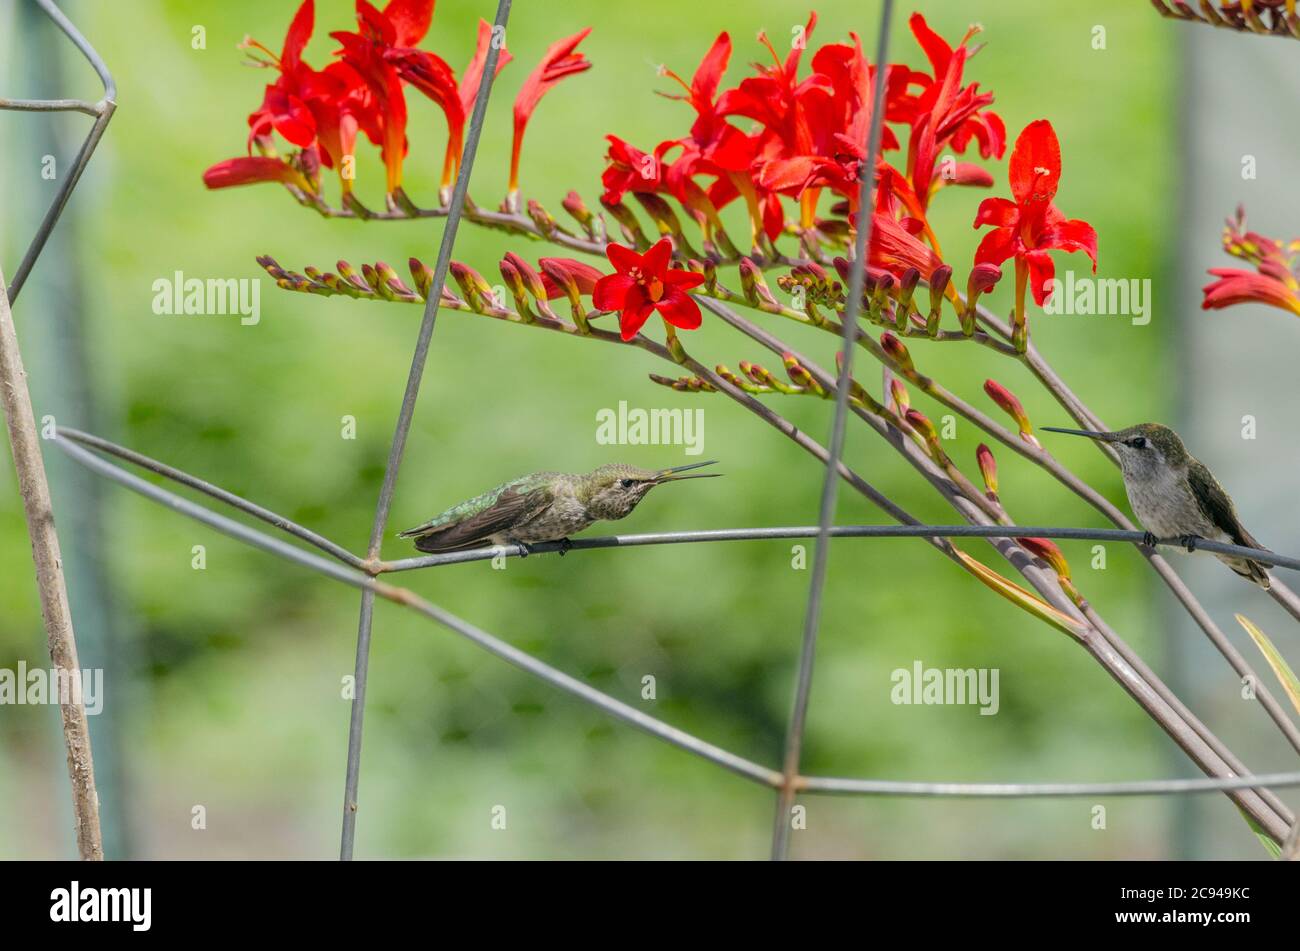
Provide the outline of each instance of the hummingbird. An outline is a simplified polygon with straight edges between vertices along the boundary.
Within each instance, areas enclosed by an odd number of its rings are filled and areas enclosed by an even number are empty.
[[[560,541],[562,556],[571,545],[568,536],[584,529],[599,520],[619,520],[630,514],[651,489],[664,483],[721,475],[717,473],[682,475],[686,471],[716,464],[708,461],[658,470],[648,470],[624,464],[606,464],[585,475],[546,471],[521,476],[446,510],[426,523],[399,533],[399,537],[413,539],[417,550],[433,553],[454,551],[494,545],[520,544],[527,555],[531,543]]]
[[[1155,423],[1144,423],[1111,433],[1047,427],[1043,430],[1082,436],[1110,444],[1118,455],[1129,503],[1146,533],[1145,544],[1153,546],[1157,538],[1177,538],[1190,552],[1195,550],[1197,540],[1204,539],[1254,548],[1263,548],[1241,524],[1231,499],[1206,466],[1188,453],[1180,437],[1172,429]],[[1237,574],[1268,590],[1271,580],[1263,565],[1251,559],[1216,553],[1216,557]]]

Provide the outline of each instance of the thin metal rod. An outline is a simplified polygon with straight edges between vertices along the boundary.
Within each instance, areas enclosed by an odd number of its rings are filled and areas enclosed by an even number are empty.
[[[368,591],[424,615],[519,668],[629,724],[744,777],[775,789],[786,784],[783,774],[739,756],[652,717],[573,678],[405,589],[386,583],[215,512],[136,476],[88,451],[64,435],[58,435],[54,444],[69,457],[97,474],[233,538],[348,585]],[[1237,777],[1102,783],[934,783],[852,778],[796,776],[794,784],[799,792],[910,797],[952,797],[1025,798],[1100,795],[1145,795],[1195,793],[1250,788],[1300,786],[1300,772]]]
[[[104,438],[72,428],[57,427],[58,435],[93,449],[99,450],[203,493],[289,533],[353,567],[379,574],[485,560],[500,556],[517,557],[526,554],[522,546],[512,545],[414,557],[389,561],[368,562],[329,539],[281,515],[189,473]],[[829,537],[850,538],[973,537],[977,538],[1032,537],[1145,544],[1145,533],[1134,530],[1051,526],[886,524],[830,526]],[[778,526],[625,534],[574,539],[567,546],[560,543],[539,543],[529,546],[528,554],[654,545],[817,537],[821,526]],[[1276,567],[1300,570],[1300,558],[1282,555],[1268,550],[1205,540],[1198,540],[1196,550],[1251,558]],[[1156,539],[1156,545],[1184,550],[1182,538]]]
[[[104,452],[200,492],[263,521],[310,544],[352,567],[364,570],[364,560],[330,540],[272,511],[195,476],[100,437],[73,429],[58,426],[56,434],[85,446]]]
[[[95,71],[104,89],[104,99],[112,103],[116,98],[116,83],[106,64],[93,47],[52,0],[35,0],[42,9],[79,50]]]
[[[1300,787],[1300,771],[1220,779],[1198,778],[1100,783],[972,784],[944,782],[935,783],[824,777],[803,777],[799,780],[800,790],[812,793],[878,796],[970,798],[1037,798],[1103,796],[1138,796],[1211,792],[1268,787]]]
[[[489,46],[442,238],[436,265],[389,454],[367,550],[369,560],[378,558],[422,378],[450,263],[454,242],[465,205],[468,188],[490,93],[493,88],[500,46],[495,37]],[[374,592],[368,588],[362,594],[359,616],[355,668],[355,692],[351,711],[340,852],[340,859],[346,861],[353,857],[358,784],[369,654],[372,630]],[[503,36],[510,14],[511,0],[499,0],[494,27],[496,36]]]
[[[72,111],[80,112],[93,117],[98,117],[102,111],[100,104],[74,99],[42,100],[33,100],[0,98],[0,110],[41,112]]]
[[[10,308],[48,239],[112,115],[113,79],[97,53],[50,0],[37,0],[40,7],[73,42],[98,73],[105,87],[105,98],[90,111],[97,118],[16,271],[13,282],[6,290],[0,273],[0,394],[32,549],[38,591],[51,660],[60,672],[79,671],[78,651],[49,488],[16,331]],[[89,727],[84,704],[78,695],[59,703],[72,797],[78,851],[82,860],[103,860],[103,842]],[[78,100],[4,100],[0,101],[0,108],[28,111],[87,111]]]
[[[1049,526],[985,525],[888,525],[829,526],[828,537],[853,538],[921,538],[944,537],[1003,538],[1039,537],[1068,540],[1107,541],[1140,545],[1144,543],[1145,533],[1130,530]],[[655,545],[818,537],[822,530],[820,526],[782,526],[629,534],[574,539],[566,546],[559,543],[540,543],[529,546],[529,554]],[[515,557],[525,553],[520,545],[507,545],[456,552],[434,554],[381,562],[375,567],[377,572],[394,572],[484,560],[500,556]],[[1258,549],[1205,540],[1198,541],[1196,550],[1250,558],[1281,567],[1300,571],[1300,559]],[[1156,545],[1183,550],[1185,546],[1180,539],[1156,539]]]
[[[202,523],[230,537],[373,595],[377,595],[413,610],[441,624],[502,659],[621,720],[671,744],[702,757],[748,779],[773,787],[779,782],[779,774],[648,715],[556,669],[405,589],[390,585],[201,506],[121,469],[63,436],[56,436],[55,444],[70,457],[96,473],[170,509]]]
[[[107,67],[95,50],[51,0],[37,0],[38,5],[73,42],[95,70],[104,88],[104,98],[94,106],[92,112],[96,119],[74,160],[17,269],[8,290],[8,298],[12,306],[63,211],[84,170],[95,150],[115,110],[116,85]],[[33,107],[33,101],[20,101],[12,108],[25,109]]]
[[[777,798],[771,857],[777,861],[787,857],[792,807],[795,795],[794,780],[798,773],[808,706],[829,553],[830,528],[834,518],[839,480],[838,465],[842,456],[856,335],[858,331],[858,310],[862,294],[872,226],[872,194],[877,156],[882,132],[892,0],[883,0],[876,53],[877,72],[864,162],[859,171],[861,183],[857,210],[855,252],[843,316],[842,360],[836,384],[835,405],[820,503],[818,531],[806,608],[794,699],[785,742],[783,774],[785,780]]]

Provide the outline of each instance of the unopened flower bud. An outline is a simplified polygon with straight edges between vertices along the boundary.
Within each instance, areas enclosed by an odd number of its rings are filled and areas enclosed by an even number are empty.
[[[905,345],[897,337],[890,333],[885,332],[881,334],[880,341],[883,350],[895,363],[904,375],[911,375],[916,371],[909,352]]]
[[[990,448],[982,442],[977,448],[976,455],[978,465],[987,491],[987,495],[990,500],[996,501],[998,490],[998,477],[996,460]]]

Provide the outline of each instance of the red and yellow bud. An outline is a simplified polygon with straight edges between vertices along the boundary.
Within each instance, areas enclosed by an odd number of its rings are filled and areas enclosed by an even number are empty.
[[[903,382],[896,378],[892,378],[889,385],[890,395],[893,402],[895,411],[900,418],[904,417],[910,406],[910,394]]]
[[[880,338],[881,347],[884,351],[894,362],[902,373],[909,376],[915,373],[915,368],[907,348],[898,337],[888,332],[883,332]]]
[[[998,487],[998,476],[996,460],[990,448],[982,442],[977,448],[976,455],[977,462],[986,490],[987,497],[992,501],[997,501]]]
[[[966,303],[960,318],[963,332],[968,336],[973,335],[976,325],[976,310],[979,297],[995,286],[1002,276],[1001,268],[991,263],[979,263],[973,267],[968,278]]]
[[[1007,389],[992,379],[987,379],[984,385],[985,392],[1000,408],[1014,419],[1018,427],[1022,439],[1037,448],[1041,448],[1037,438],[1033,435],[1032,426],[1018,398]]]
[[[951,266],[943,264],[934,269],[929,280],[930,312],[932,316],[939,314],[952,276],[953,270]]]
[[[570,190],[562,201],[562,206],[568,214],[576,220],[590,234],[594,217],[593,213],[586,206],[578,192]]]
[[[1033,555],[1048,563],[1057,574],[1063,591],[1077,604],[1082,604],[1084,600],[1072,581],[1069,565],[1060,548],[1051,539],[1034,537],[1020,537],[1015,541]]]

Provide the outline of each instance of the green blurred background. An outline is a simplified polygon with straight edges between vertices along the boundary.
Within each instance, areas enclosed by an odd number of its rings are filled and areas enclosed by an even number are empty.
[[[296,3],[68,3],[67,9],[116,74],[120,108],[74,202],[61,252],[72,272],[43,260],[17,308],[39,413],[102,434],[249,497],[357,550],[363,549],[420,318],[418,307],[286,294],[264,279],[258,326],[229,317],[157,317],[150,307],[158,277],[262,277],[253,256],[269,252],[289,267],[435,256],[443,223],[324,221],[270,185],[207,193],[199,175],[213,161],[243,153],[245,122],[270,74],[242,68],[235,44],[248,32],[277,51]],[[340,683],[353,670],[357,593],[246,547],[112,486],[102,487],[102,549],[63,514],[93,498],[65,459],[50,460],[78,620],[98,630],[82,654],[108,668],[108,707],[94,724],[112,856],[331,858],[337,851],[349,706]],[[764,857],[772,823],[771,793],[617,723],[411,614],[380,601],[370,670],[357,857]],[[1008,606],[921,542],[850,540],[833,546],[804,763],[808,773],[932,780],[1116,780],[1192,774],[1193,769],[1115,684],[1069,640]],[[751,759],[779,763],[810,573],[793,569],[790,542],[752,542],[531,558],[496,572],[485,562],[402,576],[420,594],[600,689]],[[391,521],[403,528],[512,475],[539,468],[584,469],[615,459],[655,467],[693,461],[678,447],[604,447],[595,442],[595,412],[616,405],[705,407],[705,457],[723,460],[727,479],[660,490],[618,529],[640,531],[815,522],[822,470],[794,445],[724,398],[670,393],[645,378],[668,369],[640,351],[590,344],[450,312],[439,320]],[[1053,6],[1048,26],[1035,2],[917,4],[953,42],[978,18],[987,42],[966,73],[994,93],[1011,135],[1040,116],[1053,120],[1065,154],[1059,207],[1097,227],[1103,275],[1169,281],[1176,194],[1176,28],[1130,0]],[[591,71],[560,84],[538,108],[525,143],[523,190],[555,210],[570,187],[596,205],[606,132],[646,148],[688,126],[688,107],[656,96],[658,63],[689,76],[718,30],[733,33],[732,84],[763,51],[753,38],[763,28],[781,45],[805,12],[784,2],[619,4],[518,2],[507,37],[516,59],[501,76],[479,153],[472,194],[494,205],[506,184],[513,93],[550,41],[590,24]],[[1195,852],[1195,830],[1167,802],[1112,799],[1105,831],[1091,828],[1092,801],[999,802],[814,799],[792,852],[799,857],[1157,857]],[[1038,320],[1038,345],[1105,419],[1168,418],[1173,399],[1167,320],[1142,328],[1107,319]],[[70,855],[66,777],[53,709],[0,708],[0,858]],[[1167,665],[1160,618],[1168,599],[1133,551],[1112,546],[1106,570],[1091,570],[1088,546],[1067,545],[1080,587],[1159,672]],[[21,513],[8,462],[0,471],[0,667],[46,660]],[[38,177],[41,122],[58,134],[66,163],[85,118],[4,117],[5,194],[28,213],[5,232],[3,261],[12,272],[32,223],[56,186]],[[1002,709],[894,706],[889,673],[919,660],[929,667],[999,667]],[[53,30],[9,4],[6,94],[96,95],[93,74],[63,48],[57,77],[24,37]],[[984,350],[916,347],[926,369],[980,406],[985,376],[1014,388],[1040,423],[1065,422],[1027,376]],[[873,434],[850,428],[849,463],[924,520],[951,523],[954,514]],[[1004,451],[1001,494],[1020,523],[1100,524],[1096,515]],[[441,112],[413,92],[405,187],[418,203],[432,204],[445,136]],[[442,2],[426,43],[460,70],[491,3]],[[935,224],[951,261],[969,261],[979,235],[969,225],[982,193],[954,188],[935,200]],[[71,299],[80,317],[72,333],[91,367],[86,400],[69,396],[65,350],[41,310]],[[823,0],[814,45],[858,31],[873,49],[876,17],[869,4]],[[547,251],[466,224],[455,255],[490,276],[504,250]],[[686,342],[706,362],[773,361],[735,335],[710,324]],[[1214,798],[1201,820],[1230,828],[1216,854],[1263,855],[1228,801]],[[332,29],[352,28],[349,3],[320,0],[308,60],[322,65]],[[1059,452],[1112,498],[1123,498],[1118,475],[1095,454],[1071,444]],[[790,398],[772,404],[820,440],[830,428],[828,405]],[[374,206],[382,199],[378,151],[364,146],[357,191]],[[923,65],[900,7],[890,59]],[[777,323],[792,343],[829,365],[834,343]],[[963,422],[948,452],[972,473],[978,431]],[[837,515],[844,524],[883,520],[846,488]],[[657,678],[658,700],[639,699],[644,675]],[[356,440],[341,439],[342,417],[356,417]],[[191,568],[194,545],[206,546],[206,570]],[[190,828],[195,805],[206,807],[207,829]],[[490,825],[496,805],[507,808],[506,830]],[[1095,25],[1106,27],[1106,50],[1092,48]],[[191,48],[193,27],[206,29],[206,49]],[[1257,711],[1242,730],[1268,734]],[[963,548],[996,564],[986,544]],[[1006,162],[991,164],[1003,194]],[[386,557],[409,553],[390,537]]]

